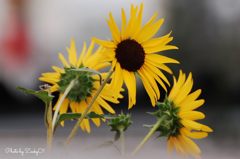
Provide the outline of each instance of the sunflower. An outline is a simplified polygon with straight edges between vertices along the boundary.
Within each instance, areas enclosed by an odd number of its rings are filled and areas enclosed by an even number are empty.
[[[124,11],[122,8],[122,16],[121,33],[118,28],[110,11],[109,16],[110,20],[106,20],[108,24],[111,31],[113,40],[111,41],[105,41],[94,38],[92,40],[103,46],[108,50],[102,52],[103,56],[102,61],[110,61],[112,65],[110,70],[115,70],[111,84],[111,88],[115,89],[114,95],[115,99],[117,97],[120,90],[124,81],[127,87],[129,96],[129,110],[136,102],[136,84],[135,75],[139,76],[142,80],[144,86],[147,92],[150,97],[152,105],[155,106],[155,102],[160,98],[160,92],[158,87],[156,81],[167,91],[167,89],[163,81],[170,85],[166,77],[159,69],[161,69],[171,74],[172,74],[172,70],[163,63],[180,63],[173,59],[160,55],[152,53],[173,49],[179,49],[175,46],[169,45],[166,44],[172,41],[173,37],[170,37],[171,32],[165,36],[151,39],[159,29],[162,23],[163,23],[163,19],[158,20],[157,22],[153,23],[157,15],[157,11],[154,15],[143,27],[141,27],[143,10],[143,3],[141,3],[139,11],[137,15],[138,6],[131,5],[131,13],[129,22],[127,24],[126,16]]]
[[[193,86],[192,74],[190,73],[187,79],[185,74],[180,70],[178,81],[173,76],[174,84],[167,99],[164,100],[165,105],[171,105],[173,114],[176,114],[172,121],[171,131],[167,133],[168,141],[167,143],[169,155],[171,155],[174,147],[180,157],[182,157],[190,155],[196,158],[201,158],[199,154],[201,152],[199,148],[190,138],[199,139],[204,138],[208,136],[208,132],[214,131],[209,127],[205,125],[196,122],[193,120],[197,120],[205,118],[205,115],[201,112],[193,110],[205,104],[203,99],[196,100],[201,93],[201,89],[189,94]]]
[[[62,62],[64,66],[64,70],[55,66],[51,67],[57,72],[43,73],[39,80],[50,83],[52,84],[51,91],[54,92],[59,91],[60,93],[59,98],[53,110],[55,110],[57,105],[69,83],[76,78],[77,72],[71,72],[70,68],[87,68],[97,70],[99,70],[111,64],[107,63],[99,62],[99,58],[103,55],[98,54],[105,49],[101,46],[100,46],[93,55],[92,53],[95,43],[96,42],[92,41],[87,51],[86,50],[86,44],[85,42],[80,56],[77,60],[77,55],[74,41],[72,38],[71,43],[71,47],[67,49],[69,56],[69,64],[65,59],[63,55],[59,52],[59,57]],[[59,113],[61,114],[67,112],[69,105],[72,113],[83,113],[87,106],[90,101],[95,94],[100,85],[99,80],[99,76],[95,74],[96,75],[89,74],[85,72],[80,77],[61,105]],[[99,114],[103,114],[102,107],[109,112],[114,114],[115,112],[109,104],[104,100],[110,101],[114,103],[120,103],[116,98],[113,98],[113,92],[109,88],[110,84],[106,84],[104,88],[89,111],[93,111]],[[84,119],[82,123],[80,124],[81,128],[85,131],[90,132],[90,125],[88,119]],[[98,126],[100,125],[100,119],[95,118],[91,120]],[[107,74],[108,73],[101,73],[104,80]],[[121,98],[123,97],[120,93],[117,97]],[[61,122],[61,125],[64,126],[64,122]],[[83,93],[85,90],[85,94]]]

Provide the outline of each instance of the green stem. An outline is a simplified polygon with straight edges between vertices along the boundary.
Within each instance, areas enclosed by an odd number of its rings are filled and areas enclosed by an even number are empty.
[[[164,121],[167,116],[163,115],[154,126],[143,140],[138,146],[132,153],[131,155],[135,154],[146,142],[150,137],[157,129],[161,124],[163,120]]]
[[[124,148],[124,135],[123,128],[121,128],[120,131],[121,140],[122,146],[122,157],[125,153]]]
[[[78,120],[78,121],[74,127],[67,140],[65,144],[67,146],[71,140],[72,138],[75,134],[79,127],[79,126],[89,110],[97,98],[107,82],[110,78],[113,72],[114,71],[110,71],[107,76],[103,82],[100,86],[96,93],[90,102],[85,110],[82,114],[82,115]]]
[[[47,131],[47,150],[49,151],[51,150],[52,142],[53,133],[52,130],[52,100],[49,104],[49,106],[47,112],[47,120],[48,124]],[[47,89],[49,97],[51,94],[51,87],[49,87]]]
[[[77,78],[71,81],[71,83],[70,83],[65,91],[62,96],[58,103],[58,104],[54,113],[54,115],[52,123],[52,131],[54,131],[54,129],[56,121],[57,116],[60,108],[62,104],[62,103],[70,91],[74,85],[78,78],[77,76]]]

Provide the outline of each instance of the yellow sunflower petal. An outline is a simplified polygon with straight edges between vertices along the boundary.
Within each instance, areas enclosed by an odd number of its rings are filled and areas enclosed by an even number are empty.
[[[205,125],[202,124],[202,129],[200,130],[208,132],[213,132],[213,130],[209,127]]]
[[[135,37],[136,41],[138,41],[140,36],[141,38],[143,33],[144,34],[148,27],[152,24],[155,19],[156,19],[157,15],[158,12],[156,12],[153,16],[143,27],[139,32],[136,38]]]
[[[108,49],[113,49],[117,47],[117,46],[114,42],[108,41],[100,40],[96,38],[91,38],[91,39],[100,45],[101,45]]]
[[[81,65],[83,57],[84,56],[86,51],[86,47],[87,47],[85,42],[84,41],[84,45],[81,53],[79,58],[77,62],[77,67],[79,67]]]
[[[113,90],[114,90],[114,94],[113,94],[115,99],[118,97],[122,87],[123,83],[123,73],[119,63],[116,63],[116,66],[112,81],[111,80],[110,89]]]
[[[92,50],[88,50],[85,57],[84,58],[86,57],[86,61],[85,59],[84,64],[86,67],[92,68],[96,65],[99,64],[99,58],[102,56],[98,53],[103,49],[103,46],[99,46],[97,50],[91,55],[92,51],[94,47],[94,44],[92,47]],[[90,46],[89,49],[91,46],[90,44]],[[92,42],[93,44],[93,41]]]
[[[85,55],[82,60],[82,61],[85,65],[85,61],[86,63],[89,57],[90,57],[94,47],[95,43],[95,41],[92,41]]]
[[[113,103],[117,103],[116,104],[120,103],[117,99],[110,97],[112,96],[103,95],[102,92],[99,96],[105,100],[109,101]]]
[[[52,69],[56,71],[60,77],[60,73],[65,73],[65,71],[64,70],[59,68],[55,66],[52,66]]]
[[[124,40],[129,38],[131,35],[132,34],[134,34],[135,30],[134,29],[135,25],[134,25],[136,20],[136,16],[138,8],[138,7],[137,5],[136,9],[134,9],[132,13],[129,21],[127,25],[124,33],[124,37],[125,39]]]
[[[177,82],[176,85],[174,85],[169,95],[170,100],[173,100],[173,102],[175,98],[178,98],[176,96],[184,83],[186,78],[186,76],[183,72],[182,74],[182,70],[180,70],[179,73],[179,77]]]
[[[150,84],[148,82],[146,78],[142,72],[141,70],[136,71],[138,72],[142,80],[144,86],[151,100],[152,105],[155,106],[156,99],[156,95]]]
[[[183,135],[184,136],[178,136],[179,143],[180,141],[181,143],[181,144],[184,148],[185,154],[183,154],[187,157],[188,157],[188,153],[189,154],[195,158],[197,159],[201,159],[200,155],[198,154],[202,152],[201,151],[197,145],[190,139],[187,137]]]
[[[68,99],[64,99],[64,100],[60,108],[59,113],[59,114],[66,113],[68,108],[69,102],[69,100]],[[63,120],[60,124],[64,127],[64,122]]]
[[[109,104],[100,97],[99,96],[96,100],[101,106],[102,107],[108,111],[109,112],[113,114],[115,114],[115,112]]]
[[[170,50],[174,49],[178,49],[178,47],[170,45],[167,45],[159,47],[147,48],[145,49],[145,53],[149,54],[147,53],[151,54],[149,53],[154,53],[162,51]]]
[[[119,96],[123,83],[124,78],[123,74],[123,70],[120,68],[120,64],[118,62],[116,66],[115,79],[116,77],[115,81],[114,96],[114,97],[116,100]]]
[[[150,75],[147,69],[146,71],[146,67],[145,69],[144,64],[140,69],[144,74],[149,83],[155,92],[157,96],[157,99],[161,98],[160,97],[160,93],[159,89],[155,80],[151,75],[151,73]]]
[[[77,62],[77,55],[75,46],[74,39],[71,39],[71,43],[70,50],[67,46],[66,48],[69,54],[69,61],[71,65],[75,66]]]
[[[132,78],[132,74],[126,70],[124,69],[122,69],[123,78],[128,90],[129,102],[129,104],[128,108],[130,109],[133,105],[135,103],[136,97],[136,85],[132,85],[134,84],[134,81],[131,81],[135,79]]]
[[[100,70],[111,65],[111,63],[101,63],[97,65],[94,67],[90,67],[95,70]]]
[[[198,100],[184,104],[181,105],[180,109],[183,111],[190,111],[195,109],[203,105],[205,101],[203,99],[199,99],[201,100]]]
[[[70,108],[73,113],[76,113],[77,112],[76,108],[79,107],[78,103],[77,102],[73,102],[70,104]]]
[[[149,53],[145,50],[148,48],[151,48],[159,45],[164,41],[170,36],[171,32],[170,33],[164,36],[156,38],[151,39],[141,44],[145,51],[145,53]]]
[[[167,141],[168,154],[169,158],[172,154],[173,150],[173,143],[171,138]]]
[[[180,103],[179,104],[179,105],[183,105],[194,101],[198,98],[201,93],[201,89],[198,89],[198,90],[190,94]]]
[[[100,119],[98,118],[92,118],[92,120],[97,127],[101,126],[100,125]]]
[[[201,153],[201,151],[197,145],[190,139],[187,137],[183,135],[181,137],[184,139],[189,146],[190,147],[195,151],[193,152],[200,153]]]
[[[184,119],[180,120],[180,123],[185,127],[190,129],[201,130],[202,126],[202,124],[196,122],[188,119]]]
[[[168,80],[164,74],[156,67],[150,63],[146,61],[145,63],[147,67],[148,67],[154,72],[162,79],[168,84],[169,87],[170,85],[170,84]]]
[[[51,78],[55,79],[59,79],[58,80],[60,79],[59,74],[55,72],[53,73],[47,72],[49,73],[42,73],[43,78],[44,77],[50,78],[53,79]]]
[[[118,44],[121,40],[120,32],[116,24],[111,12],[109,13],[110,23],[107,19],[112,35],[113,35],[113,39],[116,44]]]
[[[92,74],[92,78],[93,78],[98,81],[100,80],[100,78],[98,74],[94,74],[93,76]],[[104,80],[108,74],[109,73],[101,73],[102,79]]]
[[[51,92],[55,92],[58,91],[59,86],[56,84],[52,86],[51,87]]]
[[[60,80],[58,79],[54,79],[43,77],[39,77],[39,80],[42,81],[47,82],[53,84],[58,84],[56,83]]]
[[[154,66],[159,68],[169,73],[170,74],[172,74],[173,73],[171,69],[164,64],[162,63],[155,63],[146,59],[145,58],[145,62],[147,62],[153,65]]]
[[[181,134],[183,134],[183,133],[189,137],[196,139],[200,139],[204,138],[208,136],[208,133],[204,132],[196,132],[198,131],[191,132],[190,129],[185,128],[181,128],[180,131]]]
[[[85,110],[87,106],[87,103],[85,101],[81,101],[77,108],[76,108],[78,113],[83,113]],[[88,119],[83,119],[82,124],[83,122],[83,126],[81,123],[80,125],[83,130],[85,130],[85,128],[87,132],[90,133],[90,124]],[[83,128],[84,126],[84,129]]]
[[[125,28],[127,21],[125,12],[122,8],[122,18],[121,31],[121,40],[125,40],[124,36]]]
[[[140,44],[148,40],[155,35],[157,31],[158,31],[164,20],[165,19],[161,19],[159,20],[153,24],[148,27],[142,28],[142,29],[139,34],[137,38],[136,39]]]
[[[179,103],[183,100],[184,100],[191,90],[193,86],[193,83],[192,76],[191,72],[190,72],[188,77],[186,81],[180,89],[177,94],[175,98],[174,97],[174,102],[176,106],[179,106]]]
[[[111,69],[111,71],[113,71],[116,65],[117,61],[116,57],[114,60],[113,58]]]
[[[166,92],[167,92],[167,89],[164,83],[163,82],[153,70],[149,67],[147,66],[149,65],[144,65],[145,69],[146,67],[147,72],[149,72],[150,76],[151,76],[156,80],[157,80],[158,83],[163,87]]]
[[[179,62],[177,60],[164,56],[156,54],[146,54],[145,57],[146,59],[152,62],[157,63],[178,63],[179,65]]]
[[[81,122],[80,126],[83,131],[85,131],[85,126],[84,122]],[[86,120],[85,118],[84,120]]]
[[[138,33],[141,29],[142,20],[143,8],[143,3],[141,3],[139,12],[136,19],[135,24],[136,27],[134,29],[135,31],[133,33],[131,38],[134,39],[135,39]]]
[[[152,53],[163,51],[174,49],[178,49],[178,47],[170,45],[165,45],[174,39],[172,38],[174,37],[170,37],[165,39],[163,41],[157,45],[153,46],[154,47],[149,47],[145,48],[145,53],[151,54]]]
[[[195,120],[204,119],[205,117],[205,116],[202,112],[194,111],[180,111],[178,114],[179,117],[183,119]]]
[[[97,113],[100,114],[104,114],[101,108],[97,102],[93,103],[92,109]],[[107,120],[103,118],[101,119],[105,122]]]
[[[53,110],[56,110],[56,108],[58,104],[58,103],[61,98],[63,94],[61,93],[60,92],[58,100],[54,107],[53,106]]]
[[[59,58],[62,62],[64,66],[69,68],[70,67],[68,63],[65,59],[63,55],[60,53],[59,54]]]

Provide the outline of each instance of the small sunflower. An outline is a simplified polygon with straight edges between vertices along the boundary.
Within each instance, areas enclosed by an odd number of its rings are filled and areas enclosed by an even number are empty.
[[[109,16],[110,20],[105,19],[107,21],[112,34],[113,40],[111,41],[105,41],[94,38],[92,40],[103,46],[108,50],[102,52],[103,56],[103,61],[110,61],[112,65],[111,70],[115,70],[111,84],[111,88],[115,89],[114,95],[116,99],[124,81],[127,87],[129,94],[129,110],[136,102],[136,85],[135,74],[139,76],[142,80],[144,86],[147,92],[150,97],[152,105],[155,106],[155,102],[160,98],[160,92],[158,87],[156,81],[167,91],[167,90],[163,81],[170,85],[166,77],[159,69],[161,69],[171,74],[173,73],[170,68],[165,65],[165,63],[180,63],[173,59],[157,54],[153,54],[161,51],[173,49],[179,49],[175,46],[169,45],[166,44],[172,41],[173,37],[170,37],[171,32],[165,36],[151,39],[150,38],[154,36],[159,29],[162,23],[163,23],[163,19],[158,20],[157,22],[153,23],[157,15],[157,11],[154,15],[143,27],[141,27],[143,10],[143,3],[141,3],[139,11],[137,15],[138,6],[134,7],[132,3],[131,8],[131,13],[129,22],[127,24],[126,16],[124,11],[122,8],[122,17],[121,32],[118,28],[115,22],[111,12],[110,12]]]
[[[97,70],[99,70],[111,64],[107,63],[99,62],[99,58],[103,55],[98,54],[105,49],[101,46],[98,48],[94,54],[92,54],[95,42],[93,40],[86,52],[86,44],[85,42],[80,56],[77,60],[77,55],[74,41],[72,38],[71,43],[71,48],[67,48],[69,55],[69,60],[70,64],[66,61],[63,55],[59,52],[59,57],[62,62],[64,66],[64,70],[55,66],[51,67],[57,72],[43,73],[39,80],[53,84],[51,88],[52,92],[60,91],[59,98],[53,110],[55,110],[57,105],[69,83],[77,77],[77,73],[70,70],[72,68],[87,68]],[[61,114],[67,112],[69,105],[72,113],[83,113],[87,106],[90,101],[95,94],[100,85],[99,80],[100,80],[98,75],[93,75],[85,72],[81,74],[81,75],[61,105],[59,113]],[[109,104],[104,100],[110,101],[114,103],[120,103],[117,99],[113,98],[113,92],[109,88],[110,84],[106,84],[102,91],[89,111],[93,111],[99,114],[103,114],[102,107],[106,109],[109,112],[114,114],[115,112]],[[87,132],[90,132],[90,125],[88,119],[84,119],[80,125],[83,130],[87,129]],[[91,120],[98,126],[100,125],[100,119],[95,118]],[[108,73],[101,73],[103,78],[104,79]],[[64,126],[64,122],[61,122],[61,125]],[[119,98],[123,97],[120,93]]]
[[[201,89],[189,94],[193,86],[192,74],[190,73],[187,79],[185,74],[180,70],[178,81],[173,76],[174,84],[170,92],[169,96],[165,99],[164,103],[157,104],[160,108],[160,112],[168,114],[168,118],[166,119],[165,123],[160,126],[158,130],[162,131],[161,132],[160,136],[165,136],[169,139],[167,143],[169,155],[171,155],[174,147],[180,157],[182,157],[190,155],[196,158],[201,158],[199,154],[201,152],[199,148],[190,138],[199,139],[204,138],[208,136],[208,132],[214,131],[209,127],[205,125],[196,122],[193,120],[197,120],[205,118],[205,115],[201,112],[193,110],[203,105],[204,101],[203,99],[196,100],[201,93]]]

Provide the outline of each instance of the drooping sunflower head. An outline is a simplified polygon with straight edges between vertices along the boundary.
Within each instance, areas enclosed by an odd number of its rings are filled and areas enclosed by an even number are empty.
[[[200,158],[199,152],[201,152],[199,148],[189,137],[196,139],[206,138],[208,134],[207,132],[212,132],[211,128],[205,125],[196,122],[193,120],[197,120],[205,118],[205,115],[201,112],[193,110],[203,105],[204,99],[196,100],[199,96],[201,92],[200,89],[190,94],[189,94],[193,86],[192,74],[190,73],[187,79],[185,74],[180,70],[178,82],[174,76],[174,84],[170,93],[166,98],[163,103],[159,103],[155,104],[161,109],[153,114],[160,118],[164,115],[167,116],[166,120],[161,125],[158,129],[162,133],[158,136],[166,136],[168,140],[167,145],[168,145],[169,155],[171,155],[174,146],[178,154],[178,155],[182,157],[190,155],[196,158]]]
[[[101,56],[100,52],[105,50],[101,45],[93,55],[92,53],[95,42],[91,43],[87,51],[86,43],[85,42],[80,56],[78,59],[77,56],[74,40],[72,38],[71,43],[71,48],[67,48],[69,55],[69,64],[66,60],[63,55],[59,52],[59,57],[62,62],[64,66],[64,69],[55,66],[51,67],[57,72],[43,73],[39,80],[53,84],[51,88],[52,92],[60,91],[60,93],[58,101],[53,109],[55,110],[58,103],[69,84],[73,81],[76,80],[74,85],[61,105],[59,114],[66,113],[69,106],[73,112],[83,113],[83,112],[92,98],[95,94],[100,85],[99,81],[100,79],[98,75],[91,72],[84,72],[74,71],[74,69],[81,69],[86,68],[95,70],[99,70],[105,67],[110,65],[110,63],[102,62],[99,61],[102,55]],[[119,101],[113,98],[113,91],[109,89],[109,84],[106,84],[104,88],[89,111],[94,111],[99,114],[103,114],[103,112],[100,106],[101,106],[111,113],[116,113],[111,107],[105,100],[110,101],[114,103],[119,103]],[[83,130],[87,129],[88,132],[90,132],[90,128],[88,119],[84,119],[81,125]],[[99,119],[92,119],[97,126],[101,125]],[[103,79],[105,79],[107,73],[101,73]],[[123,97],[120,93],[117,98],[121,98]],[[64,125],[63,121],[61,124]]]
[[[91,39],[106,48],[106,50],[102,52],[103,56],[102,61],[111,61],[112,66],[111,69],[115,71],[111,85],[112,89],[119,90],[122,85],[124,80],[129,92],[129,108],[136,104],[136,83],[134,74],[137,74],[142,80],[146,90],[150,97],[153,106],[155,106],[155,102],[160,98],[160,93],[156,81],[167,91],[166,87],[164,83],[165,82],[170,85],[166,77],[159,69],[161,69],[171,74],[172,74],[171,69],[167,67],[164,63],[180,63],[173,59],[157,54],[152,54],[162,51],[174,49],[178,47],[170,45],[166,45],[174,38],[170,37],[171,32],[163,37],[155,38],[151,39],[156,33],[159,29],[164,20],[162,18],[154,23],[157,15],[157,11],[154,15],[142,28],[143,3],[141,3],[140,8],[138,13],[138,6],[131,5],[131,12],[129,21],[127,23],[125,12],[122,8],[122,17],[121,32],[118,28],[111,13],[109,15],[110,20],[106,19],[107,22],[111,31],[113,40],[111,41],[105,41],[94,38]],[[119,92],[120,91],[115,91],[115,98]]]

